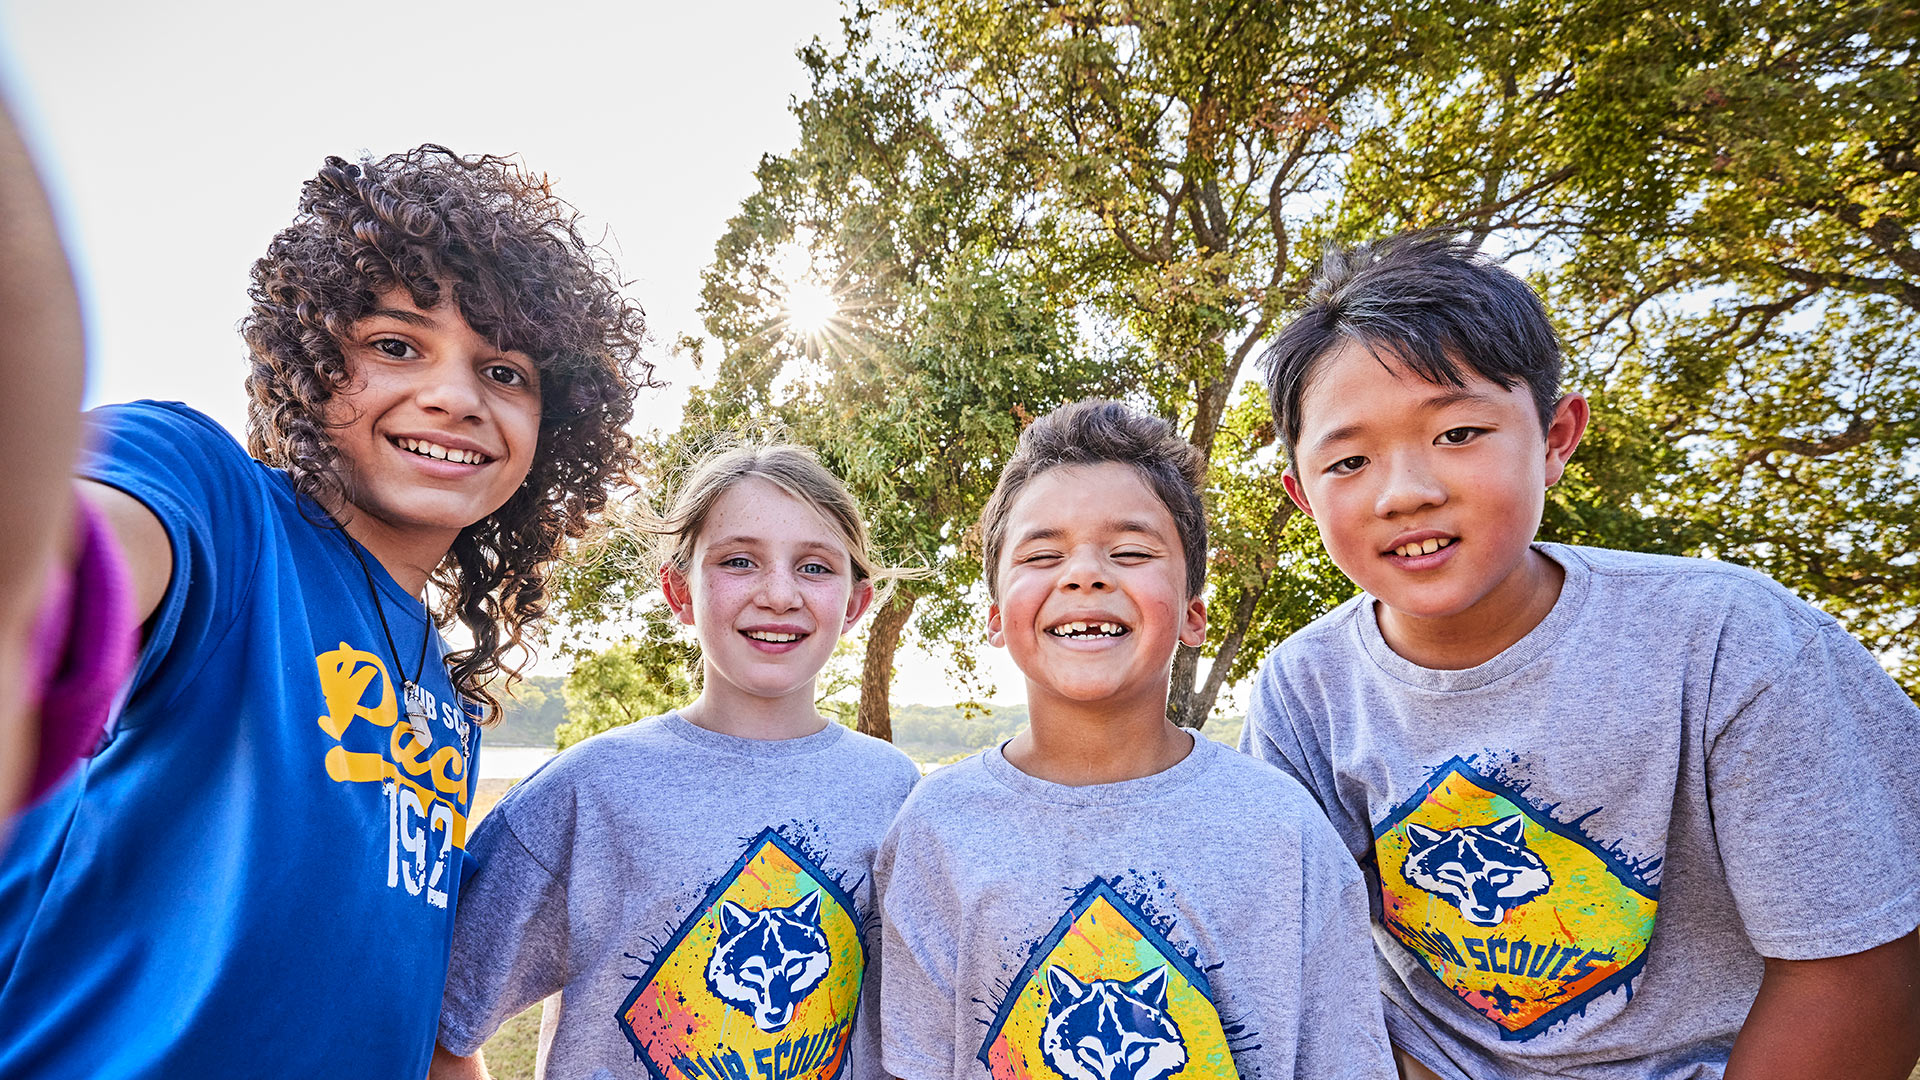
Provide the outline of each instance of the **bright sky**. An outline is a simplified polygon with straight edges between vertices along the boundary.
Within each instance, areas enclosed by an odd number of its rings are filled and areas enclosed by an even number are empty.
[[[786,151],[796,138],[788,102],[807,89],[794,49],[815,36],[838,37],[837,0],[505,4],[344,0],[300,4],[199,0],[165,3],[88,0],[0,0],[0,74],[38,152],[62,215],[89,319],[90,405],[146,396],[185,400],[239,432],[244,422],[243,350],[234,328],[244,311],[248,267],[292,213],[299,186],[329,154],[385,153],[432,140],[464,152],[518,153],[608,233],[622,272],[650,316],[658,374],[673,387],[643,395],[638,412],[649,426],[677,422],[683,387],[697,375],[666,349],[682,333],[698,333],[698,279],[727,220],[753,186],[752,171],[762,153]],[[936,659],[903,651],[894,689],[898,702],[954,701]],[[1002,700],[1018,699],[1022,683],[999,650],[982,649]]]

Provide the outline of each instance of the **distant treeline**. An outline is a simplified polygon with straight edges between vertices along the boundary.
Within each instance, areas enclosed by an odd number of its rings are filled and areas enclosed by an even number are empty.
[[[994,705],[985,713],[965,714],[958,706],[898,705],[892,709],[894,741],[907,754],[919,762],[942,762],[961,757],[1014,736],[1028,723],[1025,705]],[[487,731],[486,740],[492,746],[554,746],[556,728],[568,719],[562,689],[566,680],[559,676],[531,676],[517,685],[512,698],[506,700],[501,723]],[[1217,741],[1237,742],[1242,722],[1241,716],[1220,717],[1207,724],[1204,733]]]

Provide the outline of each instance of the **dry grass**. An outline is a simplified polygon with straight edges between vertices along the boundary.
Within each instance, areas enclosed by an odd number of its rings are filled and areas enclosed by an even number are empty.
[[[489,1073],[496,1080],[532,1080],[541,1022],[541,1005],[536,1005],[505,1023],[483,1049]],[[475,792],[469,826],[476,825],[518,780],[508,779],[481,779]]]

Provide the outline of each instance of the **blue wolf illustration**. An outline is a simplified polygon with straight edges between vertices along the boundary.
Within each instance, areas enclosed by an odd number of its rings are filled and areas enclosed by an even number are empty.
[[[717,998],[751,1017],[757,1029],[769,1033],[782,1031],[792,1020],[794,1009],[827,974],[832,960],[828,939],[820,927],[820,892],[815,892],[791,906],[753,911],[731,901],[721,900],[719,936],[706,968],[706,983]]]
[[[1096,979],[1083,982],[1061,966],[1051,964],[1046,972],[1050,998],[1041,1046],[1043,1061],[1065,1080],[1161,1080],[1184,1068],[1188,1058],[1184,1041],[1167,1008],[1167,968],[1161,966],[1130,981]]]
[[[1553,882],[1544,862],[1524,845],[1525,817],[1517,814],[1490,824],[1437,831],[1412,822],[1406,825],[1410,848],[1401,872],[1408,883],[1453,903],[1468,922],[1483,929],[1500,925],[1508,912],[1547,892]]]

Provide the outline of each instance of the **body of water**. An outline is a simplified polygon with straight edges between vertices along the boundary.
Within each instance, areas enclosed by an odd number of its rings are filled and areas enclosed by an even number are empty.
[[[480,779],[520,779],[528,775],[557,752],[550,747],[495,746],[482,743]]]

